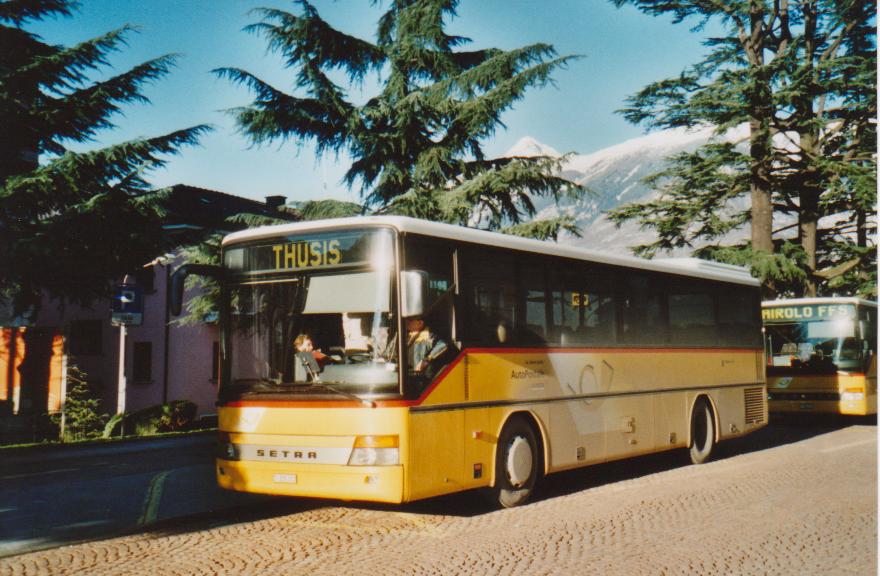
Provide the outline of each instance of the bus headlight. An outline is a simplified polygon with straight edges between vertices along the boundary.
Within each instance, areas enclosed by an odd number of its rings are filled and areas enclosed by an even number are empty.
[[[864,393],[863,389],[859,388],[852,388],[850,389],[846,389],[841,396],[842,401],[864,401]]]
[[[234,461],[240,460],[240,453],[236,445],[231,442],[231,436],[227,433],[222,432],[218,434],[217,445],[217,451],[216,456],[220,459]]]
[[[371,466],[398,465],[400,461],[399,456],[399,440],[397,435],[390,436],[360,436],[356,437],[351,455],[348,464],[352,466]]]

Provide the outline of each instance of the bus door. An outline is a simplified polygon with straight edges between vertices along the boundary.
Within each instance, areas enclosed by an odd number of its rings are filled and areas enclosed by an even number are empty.
[[[404,338],[401,349],[406,397],[420,401],[411,411],[409,470],[411,497],[425,497],[463,489],[464,414],[461,409],[450,407],[465,401],[463,370],[447,376],[444,370],[457,356],[457,349],[453,340],[454,262],[454,248],[447,242],[408,235],[404,237],[402,270],[406,273],[417,273],[423,278],[424,290],[422,308],[418,314],[402,318]]]
[[[649,275],[631,275],[622,279],[621,318],[621,341],[633,351],[614,355],[608,360],[614,371],[614,378],[609,389],[611,394],[605,410],[606,454],[610,458],[625,454],[645,452],[654,449],[655,394],[650,393],[651,389],[662,389],[669,383],[659,380],[670,371],[658,371],[658,365],[666,355],[657,347],[659,343],[668,342],[667,308],[665,294],[657,281]]]
[[[860,306],[858,315],[859,329],[862,351],[861,357],[862,365],[865,375],[866,396],[868,401],[868,413],[876,413],[877,405],[877,312],[876,308]]]

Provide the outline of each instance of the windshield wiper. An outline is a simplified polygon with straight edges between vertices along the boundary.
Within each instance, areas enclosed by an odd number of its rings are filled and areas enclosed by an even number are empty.
[[[321,381],[313,381],[309,383],[315,387],[319,387],[344,396],[348,398],[356,401],[367,407],[373,408],[376,406],[375,402],[363,398],[355,394],[338,388],[330,384],[325,383]]]
[[[250,378],[248,379],[236,379],[233,383],[226,386],[228,388],[240,388],[244,389],[255,388],[259,390],[263,390],[267,388],[280,388],[281,383],[271,379],[265,378]]]
[[[291,391],[291,389],[301,389],[311,387],[318,387],[343,396],[356,401],[365,406],[372,408],[376,406],[375,402],[363,398],[357,395],[333,386],[338,382],[328,383],[320,381],[314,381],[306,383],[286,383],[278,382],[268,379],[244,379],[236,381],[233,386],[243,388],[250,393],[285,393]],[[345,384],[340,381],[339,384]]]
[[[239,389],[248,393],[285,393],[294,388],[307,388],[309,383],[294,383],[277,381],[263,378],[255,378],[253,379],[241,379],[228,386],[228,388]]]

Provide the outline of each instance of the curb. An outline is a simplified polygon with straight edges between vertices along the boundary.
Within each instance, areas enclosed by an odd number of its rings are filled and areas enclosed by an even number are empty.
[[[116,454],[169,448],[173,446],[184,447],[203,446],[213,448],[216,436],[216,430],[211,430],[161,437],[136,437],[123,439],[71,444],[48,444],[4,449],[0,449],[0,464],[23,463],[44,460],[54,460],[83,457],[101,454]]]

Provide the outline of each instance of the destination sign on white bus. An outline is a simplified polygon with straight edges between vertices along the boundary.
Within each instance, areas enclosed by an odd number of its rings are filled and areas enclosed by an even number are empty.
[[[855,308],[850,304],[817,304],[811,305],[769,307],[762,308],[762,318],[764,322],[780,322],[826,320],[841,318],[846,319],[855,317]]]

